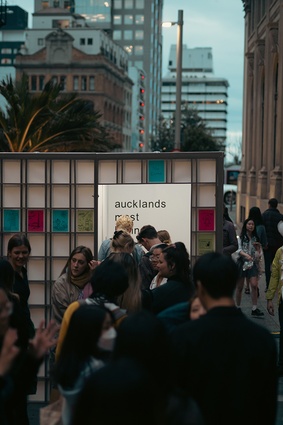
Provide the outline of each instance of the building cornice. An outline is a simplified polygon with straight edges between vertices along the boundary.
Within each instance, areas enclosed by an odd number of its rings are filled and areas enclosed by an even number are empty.
[[[243,5],[244,9],[244,11],[246,14],[250,12],[251,10],[251,1],[249,0],[242,0]]]

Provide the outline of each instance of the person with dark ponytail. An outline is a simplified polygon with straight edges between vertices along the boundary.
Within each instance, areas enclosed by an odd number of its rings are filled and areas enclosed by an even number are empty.
[[[113,348],[116,336],[116,332],[113,326],[113,317],[110,311],[103,306],[98,306],[83,304],[74,313],[71,318],[67,333],[63,343],[62,348],[55,366],[54,377],[58,385],[59,390],[64,399],[62,414],[62,419],[63,425],[68,425],[71,419],[73,410],[76,400],[88,377],[95,371],[101,368],[108,359]]]
[[[159,261],[157,267],[160,276],[167,278],[167,282],[164,284],[151,290],[147,290],[148,295],[145,307],[149,309],[156,314],[173,305],[188,300],[192,296],[193,288],[191,281],[191,273],[189,255],[184,244],[181,242],[178,242],[163,249],[159,257]],[[147,300],[150,296],[150,302]]]

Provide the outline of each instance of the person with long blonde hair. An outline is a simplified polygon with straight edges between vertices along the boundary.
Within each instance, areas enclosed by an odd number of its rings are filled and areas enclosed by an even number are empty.
[[[125,252],[131,254],[132,254],[134,249],[135,245],[134,241],[132,237],[128,232],[121,230],[117,231],[115,231],[112,239],[110,245],[110,252]]]
[[[136,312],[141,310],[141,280],[138,267],[133,257],[129,254],[125,252],[120,252],[116,253],[113,253],[109,256],[113,261],[121,264],[125,269],[128,276],[128,288],[123,294],[118,297],[117,301],[120,307],[130,313]]]

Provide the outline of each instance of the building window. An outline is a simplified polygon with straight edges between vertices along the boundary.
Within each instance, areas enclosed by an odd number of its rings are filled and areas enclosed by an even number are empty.
[[[53,84],[57,84],[58,81],[58,77],[57,76],[53,76],[52,75],[51,80]]]
[[[114,25],[121,25],[122,23],[122,16],[120,15],[114,15]]]
[[[12,54],[12,49],[10,48],[2,48],[1,51],[2,54]]]
[[[143,61],[134,61],[134,64],[133,64],[136,68],[141,69],[143,69]]]
[[[88,38],[87,41],[88,46],[89,45],[93,45],[93,39],[92,38]]]
[[[85,45],[85,38],[80,38],[80,45]]]
[[[9,58],[2,58],[1,60],[1,64],[8,64],[6,65],[11,64],[12,64],[12,60]]]
[[[121,30],[114,30],[113,33],[113,39],[116,40],[121,40]]]
[[[133,15],[124,15],[124,24],[128,25],[132,25],[133,23]]]
[[[81,89],[82,91],[86,91],[87,89],[87,78],[86,76],[82,76],[81,79]]]
[[[76,91],[79,89],[79,78],[78,76],[74,76],[73,79],[73,90]]]
[[[70,10],[71,8],[70,1],[66,1],[68,0],[64,1],[64,9],[66,9]]]
[[[13,51],[14,54],[18,54],[19,50],[19,48],[14,48]]]
[[[133,31],[131,30],[125,30],[124,33],[124,40],[132,40],[133,38]]]
[[[138,40],[143,40],[144,38],[144,31],[142,30],[136,30],[135,33],[135,39]]]
[[[44,86],[44,82],[45,78],[42,74],[40,77],[39,75],[39,90],[43,90]]]
[[[136,25],[140,25],[144,24],[144,15],[136,15],[135,18],[135,23]]]
[[[121,9],[122,7],[122,0],[114,0],[114,9]]]
[[[65,26],[61,24],[64,22],[62,20],[58,20],[54,19],[53,21],[52,19],[52,28],[62,28]]]
[[[135,0],[135,5],[136,9],[143,9],[144,7],[144,0]]]
[[[61,90],[64,90],[62,91],[66,90],[66,76],[61,76],[60,79],[60,86]]]
[[[127,9],[132,9],[133,7],[133,0],[124,0],[124,8]]]
[[[143,55],[143,46],[135,46],[134,50],[134,54],[138,56]]]
[[[31,76],[31,91],[36,91],[37,89],[37,77],[35,76]]]
[[[89,89],[90,91],[94,91],[95,89],[95,78],[94,76],[90,76],[89,79]]]
[[[44,44],[44,39],[42,38],[38,38],[37,42],[38,46],[43,46]]]

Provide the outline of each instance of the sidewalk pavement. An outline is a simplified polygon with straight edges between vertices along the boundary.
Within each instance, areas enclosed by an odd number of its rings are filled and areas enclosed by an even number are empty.
[[[270,316],[267,310],[267,304],[265,296],[265,292],[266,282],[264,273],[259,282],[259,288],[258,307],[263,313],[264,311],[264,316],[259,318],[257,317],[251,316],[252,303],[250,295],[244,293],[244,289],[243,291],[241,305],[241,309],[244,314],[253,321],[264,327],[269,330],[274,337],[279,350],[279,337],[280,329],[278,316],[277,301],[277,294],[273,301],[275,309],[275,316]],[[283,425],[283,377],[278,378],[278,407],[276,425]],[[235,222],[235,206],[233,206],[231,211],[229,206],[229,214],[232,220]],[[241,229],[236,229],[237,235],[241,234],[240,233]]]
[[[273,316],[270,315],[267,310],[267,304],[265,296],[265,289],[266,285],[265,280],[265,275],[263,275],[259,282],[259,287],[258,308],[264,313],[264,317],[257,317],[251,316],[252,303],[251,299],[251,295],[245,294],[244,290],[243,288],[241,307],[242,312],[248,317],[260,325],[267,328],[275,337],[279,337],[280,328],[279,324],[277,304],[277,294],[273,301],[275,309],[275,315]]]

